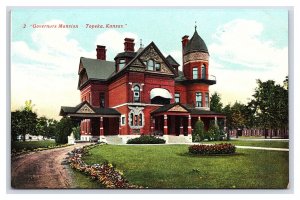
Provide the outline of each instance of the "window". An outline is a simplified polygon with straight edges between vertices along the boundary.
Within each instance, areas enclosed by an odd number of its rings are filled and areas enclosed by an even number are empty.
[[[140,112],[139,117],[139,126],[142,126],[142,114]]]
[[[203,64],[201,68],[201,77],[202,79],[206,79],[206,68],[204,64]]]
[[[132,110],[129,114],[129,119],[128,119],[130,127],[134,129],[142,128],[144,125],[144,115],[142,111],[137,111],[139,112]]]
[[[205,106],[208,107],[209,107],[209,93],[205,93]]]
[[[196,94],[196,107],[202,107],[202,93],[198,92]]]
[[[131,122],[130,120],[130,125],[133,126],[133,121],[134,123],[133,119],[133,115],[134,117],[133,113],[130,114],[130,118]]]
[[[198,79],[198,69],[199,68],[195,67],[193,69],[193,79]]]
[[[161,64],[159,63],[155,63],[155,71],[160,71],[161,69]]]
[[[154,61],[152,60],[148,60],[147,64],[147,68],[148,70],[152,70],[153,72],[154,68]]]
[[[120,71],[123,67],[124,69],[125,63],[126,65],[125,59],[120,59],[119,62],[119,69]]]
[[[134,96],[134,102],[140,102],[140,88],[137,84],[135,87],[134,85],[134,93],[133,98]]]
[[[175,102],[178,103],[180,102],[180,93],[175,93]]]
[[[126,116],[125,115],[121,115],[121,126],[127,125],[126,124]]]
[[[105,106],[105,93],[103,92],[101,92],[99,96],[100,108],[104,108]]]

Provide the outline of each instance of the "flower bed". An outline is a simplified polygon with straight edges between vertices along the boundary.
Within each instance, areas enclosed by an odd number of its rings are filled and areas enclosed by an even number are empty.
[[[129,139],[127,142],[127,144],[164,144],[166,141],[163,139],[152,136],[144,135],[141,136],[137,138]]]
[[[143,187],[135,185],[130,184],[124,177],[122,172],[121,171],[116,169],[112,164],[108,163],[88,165],[80,158],[85,154],[88,153],[88,150],[96,146],[98,146],[94,144],[81,148],[78,148],[73,150],[69,155],[68,161],[69,161],[71,168],[72,168],[81,172],[91,177],[91,179],[99,181],[99,182],[107,188],[131,189],[143,188]]]
[[[195,145],[189,146],[189,153],[195,154],[206,155],[211,155],[228,154],[233,154],[235,153],[236,147],[233,145],[229,143],[220,143],[222,144],[206,145]]]

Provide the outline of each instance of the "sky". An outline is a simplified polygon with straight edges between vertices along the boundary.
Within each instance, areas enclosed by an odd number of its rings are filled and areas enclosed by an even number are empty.
[[[165,56],[172,55],[178,63],[182,63],[181,40],[182,36],[187,35],[192,36],[197,24],[197,31],[207,45],[210,55],[209,74],[216,76],[217,84],[210,87],[210,93],[217,92],[221,95],[223,104],[238,102],[247,103],[251,97],[256,86],[256,80],[260,79],[264,81],[272,79],[281,84],[288,74],[288,11],[283,8],[262,9],[256,8],[225,8],[219,9],[199,8],[195,9],[189,8],[138,8],[64,9],[16,9],[11,12],[11,110],[20,109],[26,100],[32,100],[37,115],[59,119],[60,106],[74,106],[81,102],[78,89],[77,91],[79,58],[83,57],[96,58],[96,45],[105,45],[107,49],[107,60],[113,60],[116,54],[124,50],[124,37],[130,37],[135,39],[135,49],[139,48],[141,39],[144,46],[153,41]],[[78,26],[78,28],[36,28],[46,24],[51,25],[61,24]],[[92,28],[88,25],[99,25],[104,25],[104,28]],[[106,25],[120,25],[120,28],[108,28]]]

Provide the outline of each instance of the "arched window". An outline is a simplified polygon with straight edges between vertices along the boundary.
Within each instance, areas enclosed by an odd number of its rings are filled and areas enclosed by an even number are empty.
[[[148,59],[147,65],[147,69],[153,71],[154,69],[154,62],[151,58],[149,61]]]
[[[206,79],[206,68],[204,64],[203,64],[201,68],[201,77],[202,79]]]
[[[134,92],[133,99],[134,97],[134,102],[140,102],[140,88],[137,84],[135,87],[134,85]]]
[[[193,73],[192,76],[193,74],[193,79],[198,79],[198,68],[196,67],[194,67],[192,73]]]

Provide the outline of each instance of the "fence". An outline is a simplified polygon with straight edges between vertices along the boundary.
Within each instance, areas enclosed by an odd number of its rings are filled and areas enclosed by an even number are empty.
[[[241,136],[248,137],[265,137],[265,133],[266,133],[266,137],[271,138],[288,138],[289,136],[289,134],[288,129],[280,129],[276,130],[270,129],[263,130],[265,129],[249,129],[243,128],[245,129],[238,129],[230,130],[228,131],[231,138],[232,137],[237,137]]]

